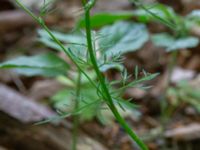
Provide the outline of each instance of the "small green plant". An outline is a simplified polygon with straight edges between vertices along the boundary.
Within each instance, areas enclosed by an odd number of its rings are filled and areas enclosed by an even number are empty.
[[[194,88],[188,81],[181,81],[177,83],[176,87],[169,87],[168,92],[167,90],[167,95],[170,101],[172,106],[175,108],[179,107],[181,103],[184,103],[192,105],[199,113],[200,111],[200,104],[199,99],[200,101],[200,88],[198,87]]]
[[[71,111],[69,111],[58,109],[59,115],[39,123],[45,123],[57,119],[61,119],[70,116],[74,116],[74,125],[72,149],[76,149],[77,128],[79,123],[79,116],[81,116],[84,111],[88,110],[93,112],[86,113],[92,116],[86,116],[86,118],[95,116],[94,110],[101,110],[105,107],[111,111],[116,119],[128,134],[138,145],[143,150],[147,150],[148,148],[129,126],[119,112],[119,109],[125,110],[128,108],[133,108],[133,104],[127,101],[122,98],[123,93],[127,88],[139,86],[145,81],[155,78],[159,74],[150,74],[144,71],[144,77],[139,77],[137,66],[133,72],[135,80],[132,80],[123,66],[121,56],[124,53],[139,49],[149,38],[145,25],[136,23],[126,22],[118,22],[111,26],[106,26],[97,32],[93,32],[91,28],[90,11],[95,4],[95,0],[83,0],[84,18],[85,31],[78,31],[72,35],[73,34],[63,34],[51,31],[46,25],[42,17],[45,15],[46,9],[47,7],[37,16],[28,9],[18,0],[15,2],[30,15],[42,28],[39,32],[41,41],[50,47],[56,49],[65,53],[74,65],[73,67],[65,61],[52,53],[44,54],[40,54],[36,56],[26,57],[20,57],[0,64],[0,68],[7,68],[14,69],[19,73],[30,76],[39,75],[51,77],[67,76],[62,79],[73,87],[71,92],[68,91],[65,93],[65,90],[61,92],[53,98],[55,102],[60,95],[67,94],[69,99],[73,100],[73,103],[69,102],[69,106],[73,106]],[[116,68],[121,72],[122,76],[120,80],[110,82],[103,74],[107,69]],[[98,118],[103,121],[102,115],[97,114]]]
[[[112,12],[102,13],[95,14],[92,19],[98,22],[102,16],[108,18],[101,22],[105,24],[119,19],[126,19],[134,17],[139,21],[144,23],[153,22],[157,22],[161,23],[166,26],[170,29],[170,33],[164,33],[154,34],[151,38],[153,42],[156,46],[163,47],[165,48],[166,52],[168,52],[170,56],[168,67],[168,76],[165,93],[164,92],[164,97],[161,103],[162,111],[161,120],[162,124],[161,131],[161,137],[166,125],[166,124],[170,118],[174,110],[183,102],[191,104],[195,108],[199,111],[199,89],[192,90],[191,86],[184,82],[177,83],[175,87],[171,86],[170,84],[172,73],[176,64],[178,55],[180,50],[186,50],[190,48],[195,48],[199,43],[199,38],[195,37],[190,34],[193,27],[200,25],[200,10],[194,10],[189,14],[185,16],[181,16],[175,13],[173,9],[167,6],[158,3],[148,4],[144,4],[140,1],[136,0],[134,2],[140,9],[133,11],[128,11],[113,13]],[[84,20],[79,24],[84,26]],[[94,27],[98,27],[97,24],[93,24]]]
[[[141,48],[149,39],[149,35],[145,23],[152,21],[157,21],[164,24],[171,29],[172,35],[164,33],[153,35],[152,39],[157,46],[165,47],[168,52],[172,52],[173,58],[169,66],[170,74],[171,74],[177,54],[177,50],[185,48],[191,48],[196,46],[200,42],[197,38],[189,35],[189,31],[192,26],[199,23],[198,12],[193,12],[185,18],[178,15],[169,7],[159,4],[144,4],[137,0],[132,0],[139,8],[139,10],[113,13],[111,12],[98,13],[91,17],[89,12],[95,4],[95,0],[83,0],[84,16],[78,22],[73,33],[62,33],[55,31],[51,31],[46,25],[43,18],[49,10],[48,8],[49,4],[44,4],[39,16],[35,15],[18,0],[15,2],[30,15],[42,28],[38,31],[39,37],[39,41],[48,47],[61,52],[64,52],[71,62],[67,62],[59,57],[54,53],[47,53],[29,57],[25,56],[13,59],[0,64],[0,68],[10,68],[21,74],[29,76],[35,76],[37,75],[57,78],[62,83],[66,86],[63,90],[58,92],[55,96],[51,98],[54,106],[58,111],[59,115],[41,122],[39,124],[61,119],[69,116],[73,116],[73,138],[72,149],[76,150],[78,129],[80,122],[86,120],[90,120],[96,116],[104,124],[108,119],[104,114],[105,109],[111,111],[113,115],[126,132],[138,145],[143,150],[149,149],[129,126],[119,111],[126,111],[127,109],[136,110],[135,105],[128,101],[122,98],[125,90],[132,87],[136,87],[145,88],[143,82],[150,80],[156,77],[159,74],[151,74],[143,71],[143,76],[139,76],[139,70],[136,66],[133,70],[133,76],[129,75],[123,64],[123,53],[132,52]],[[104,73],[110,69],[117,69],[121,74],[120,80],[109,81]],[[138,23],[127,21],[119,21],[127,19],[131,17],[135,17],[142,23]],[[99,28],[94,32],[91,28]],[[85,30],[82,29],[84,26]]]
[[[192,27],[196,25],[198,21],[197,16],[196,18],[190,14],[188,16],[184,17],[179,16],[175,13],[171,13],[172,18],[174,18],[174,22],[176,21],[177,30],[172,30],[173,34],[171,35],[167,33],[159,33],[152,36],[152,40],[156,46],[163,47],[165,48],[166,52],[168,52],[169,53],[171,57],[169,62],[168,65],[168,76],[167,80],[166,91],[167,91],[172,88],[170,88],[170,82],[172,77],[172,73],[176,65],[177,59],[178,54],[180,50],[187,50],[187,49],[196,47],[199,43],[199,39],[196,37],[190,35],[190,31]],[[168,119],[171,114],[172,107],[171,109],[170,104],[166,104],[166,102],[168,101],[164,100],[162,106],[163,104],[163,114],[165,119],[164,120]],[[166,99],[168,91],[165,94],[165,99]]]

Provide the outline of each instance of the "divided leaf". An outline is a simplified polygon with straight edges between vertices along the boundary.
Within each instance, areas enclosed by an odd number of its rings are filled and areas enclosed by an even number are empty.
[[[24,56],[20,57],[0,63],[0,68],[11,69],[13,69],[18,73],[29,76],[41,75],[44,76],[56,76],[61,74],[65,74],[69,68],[69,65],[63,60],[57,56],[52,53],[48,53],[46,54],[42,54],[34,56]]]

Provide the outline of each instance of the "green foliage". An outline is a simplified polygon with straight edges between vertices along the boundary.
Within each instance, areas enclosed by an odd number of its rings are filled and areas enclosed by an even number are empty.
[[[136,23],[128,22],[118,22],[114,24],[113,25],[104,27],[97,32],[93,37],[93,41],[95,48],[96,46],[96,51],[101,51],[102,55],[106,54],[107,57],[110,57],[114,55],[114,56],[118,54],[124,54],[124,53],[133,51],[137,50],[142,47],[145,42],[147,42],[148,38],[148,32],[145,26],[146,25]],[[77,34],[78,33],[72,34],[65,34],[56,32],[52,32],[56,38],[68,45],[68,47],[74,50],[76,47],[76,50],[82,51],[86,51],[87,47],[86,46],[86,40],[84,34],[84,32]],[[60,50],[58,47],[44,30],[39,30],[40,40],[41,41],[48,46],[52,48],[54,48]]]
[[[186,16],[181,16],[176,13],[171,7],[161,4],[157,3],[149,4],[144,4],[143,2],[136,0],[130,0],[132,1],[140,8],[134,12],[135,16],[137,16],[139,21],[146,22],[159,22],[166,26],[167,26],[174,32],[176,37],[181,37],[188,36],[189,32],[193,26],[200,24],[199,10],[195,10]]]
[[[107,62],[109,63],[105,63],[99,66],[99,68],[101,72],[105,72],[111,69],[115,69],[121,71],[122,71],[124,67],[122,67],[124,66],[119,63],[111,62]]]
[[[165,25],[169,26],[170,28],[174,28],[177,21],[181,19],[180,16],[177,15],[172,8],[166,6],[158,3],[154,4],[147,4],[137,3],[137,5],[141,8],[133,11],[127,11],[107,12],[101,12],[97,13],[92,16],[91,17],[91,27],[94,28],[98,28],[115,22],[121,20],[125,20],[129,19],[133,17],[137,18],[139,21],[147,23],[148,22],[153,21],[157,21],[161,22]],[[85,20],[86,19],[82,18],[78,21],[77,26],[78,28],[85,27]]]
[[[103,38],[100,38],[99,43],[99,48],[100,50],[105,52],[105,53],[108,57],[114,55],[121,54],[129,52],[138,50],[140,48],[144,45],[144,43],[148,41],[148,32],[145,26],[142,24],[127,22],[118,22],[111,26],[107,26],[100,30],[99,33],[104,36],[107,36]]]
[[[114,68],[120,70],[124,69],[123,68],[120,62],[118,58],[123,54],[128,52],[132,52],[137,50],[143,46],[148,40],[149,37],[148,32],[145,25],[137,23],[127,22],[118,22],[114,24],[113,25],[104,27],[97,32],[93,32],[93,47],[95,48],[95,52],[98,57],[97,57],[100,69],[103,73],[109,69]],[[61,33],[53,31],[52,30],[52,34],[59,40],[62,41],[66,48],[66,49],[70,50],[70,52],[74,57],[76,59],[86,63],[83,64],[87,65],[89,59],[87,53],[87,47],[86,40],[84,34],[85,34],[83,31],[78,33],[66,34]],[[50,47],[57,50],[61,50],[61,49],[56,43],[52,41],[51,37],[43,30],[39,30],[40,40],[43,43],[49,47]]]
[[[168,90],[167,95],[171,101],[171,104],[176,107],[177,107],[183,102],[187,103],[191,105],[195,108],[196,108],[197,111],[200,112],[200,88],[195,88],[190,85],[187,81],[181,81],[183,82],[179,82],[176,87],[170,87]]]
[[[85,32],[81,31],[73,34],[64,34],[56,32],[52,32],[45,24],[42,18],[43,15],[38,17],[17,0],[16,3],[30,15],[44,30],[39,32],[40,34],[40,40],[49,47],[64,52],[76,66],[79,78],[82,74],[89,81],[84,83],[80,80],[76,80],[75,76],[67,76],[65,81],[70,84],[63,91],[59,92],[52,100],[57,108],[60,115],[45,121],[42,123],[51,121],[55,119],[61,119],[73,115],[73,116],[80,115],[85,119],[93,118],[96,113],[94,112],[101,112],[102,107],[110,108],[109,109],[119,123],[135,142],[139,145],[142,150],[148,150],[146,146],[133,131],[121,115],[118,109],[125,110],[126,106],[132,108],[133,104],[128,101],[123,100],[121,97],[124,91],[125,90],[130,87],[135,87],[148,88],[143,86],[142,82],[149,80],[157,76],[157,74],[149,74],[143,71],[144,77],[138,77],[138,69],[135,69],[135,79],[133,82],[124,67],[123,69],[121,55],[125,53],[135,51],[142,47],[149,37],[145,25],[131,22],[117,22],[111,26],[107,26],[101,29],[97,32],[92,32],[91,30],[90,9],[95,5],[95,0],[83,1],[85,14]],[[122,77],[120,81],[109,82],[102,73],[103,72],[113,67],[117,68],[121,71]],[[88,74],[88,69],[95,73],[94,79]],[[67,105],[74,106],[72,110],[68,112]],[[65,104],[67,109],[60,108],[60,104]],[[66,104],[63,99],[68,100]],[[117,16],[114,20],[119,20]],[[120,85],[115,87],[115,83]],[[98,117],[103,115],[97,115]]]
[[[79,107],[75,109],[78,109],[85,108],[79,115],[81,121],[87,121],[93,119],[96,115],[97,111],[99,110],[101,106],[102,100],[99,100],[99,97],[97,96],[96,89],[94,89],[91,85],[87,84],[85,85],[81,85],[81,91],[79,99],[78,98],[79,103]],[[77,110],[75,110],[73,109],[75,105],[76,101],[75,98],[74,91],[76,91],[75,86],[74,88],[66,87],[67,88],[63,90],[58,92],[52,99],[53,104],[56,109],[62,112],[68,112],[70,113]],[[94,101],[99,101],[99,103],[96,103],[87,107],[87,105]]]
[[[167,52],[171,52],[171,51],[183,49],[192,48],[196,47],[199,43],[199,39],[195,37],[191,36],[189,36],[181,38],[176,38],[172,36],[167,33],[159,33],[161,34],[156,34],[152,36],[152,39],[154,43],[156,46],[165,47]]]
[[[92,16],[91,17],[91,27],[94,28],[99,28],[106,25],[111,24],[117,21],[124,20],[128,19],[134,16],[134,12],[132,11],[122,11],[118,12],[101,12],[97,13]],[[86,27],[85,26],[85,18],[81,18],[77,23],[77,27],[80,28]]]
[[[200,10],[193,10],[188,16],[189,18],[198,19],[199,19],[200,15]]]
[[[81,54],[81,56],[85,56],[86,54],[86,50],[87,48],[86,43],[86,39],[83,33],[78,33],[66,34],[54,31],[51,31],[51,32],[57,39],[61,41],[66,48],[67,49],[69,48],[73,50],[73,52],[77,54]],[[57,44],[45,30],[38,30],[39,37],[39,41],[43,43],[49,47],[56,50],[61,51],[63,51],[61,47]]]
[[[88,81],[83,78],[81,84],[81,88],[79,100],[79,106],[76,110],[82,110],[79,116],[82,121],[94,119],[92,118],[96,117],[103,123],[110,123],[109,118],[113,118],[112,115],[107,116],[105,115],[99,115],[102,114],[107,113],[111,113],[109,109],[104,109],[105,106],[106,108],[106,104],[102,97],[98,93],[100,89],[95,89]],[[141,77],[136,80],[130,81],[129,77],[124,79],[123,75],[121,80],[114,81],[109,84],[109,89],[113,100],[116,106],[117,107],[123,111],[133,111],[137,114],[140,114],[139,113],[136,108],[139,107],[128,101],[121,98],[127,88],[138,87],[142,89],[145,89],[144,82],[147,81],[154,79],[158,74],[151,74],[147,73],[147,74],[142,77]],[[74,107],[73,107],[76,103],[74,91],[76,91],[75,81],[77,76],[74,72],[73,76],[73,80],[66,77],[59,77],[59,81],[67,86],[66,87],[66,88],[61,91],[58,92],[52,99],[52,103],[55,108],[61,112],[66,112],[70,113],[74,111]],[[117,82],[118,86],[123,86],[120,88],[114,88],[112,84]],[[92,71],[90,75],[90,77],[94,78],[95,81],[97,77],[93,75]],[[98,102],[98,103],[91,105],[87,105],[90,104],[94,101]],[[136,115],[136,118],[138,118],[138,115]],[[124,113],[125,115],[128,113]]]
[[[62,74],[66,74],[67,70],[69,69],[69,65],[63,60],[54,54],[52,53],[49,53],[45,54],[41,54],[34,56],[25,56],[19,57],[11,60],[5,61],[7,62],[0,63],[0,68],[5,69],[15,69],[16,72],[24,75],[31,76],[37,75],[48,76],[56,76]]]
[[[200,10],[193,10],[192,12],[187,15],[185,19],[186,19],[186,23],[189,29],[190,28],[191,28],[196,25],[200,25]]]
[[[141,9],[136,10],[136,12],[135,13],[139,20],[143,22],[156,21],[161,23],[170,28],[174,30],[178,30],[180,23],[179,23],[181,20],[179,16],[175,14],[174,10],[173,9],[162,4],[157,3],[149,4],[144,4],[144,3],[137,0],[130,0],[132,1]]]
[[[176,18],[178,17],[172,8],[165,6],[166,5],[155,3],[157,4],[152,4],[144,5],[139,9],[135,11],[135,13],[139,20],[144,22],[155,21],[160,21],[159,18],[162,18],[162,20],[166,20],[170,22],[173,22],[178,19]],[[144,8],[145,6],[145,10]]]

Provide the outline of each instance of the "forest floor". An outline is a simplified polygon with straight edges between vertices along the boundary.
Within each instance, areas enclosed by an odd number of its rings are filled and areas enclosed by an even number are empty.
[[[124,97],[134,99],[134,103],[138,104],[140,115],[129,115],[125,117],[131,126],[145,142],[151,150],[200,150],[200,96],[195,99],[193,97],[179,98],[180,93],[188,93],[192,90],[196,90],[200,92],[200,55],[199,51],[200,45],[195,48],[180,51],[174,68],[172,74],[170,87],[177,87],[179,79],[187,79],[190,86],[182,88],[178,87],[178,94],[165,96],[167,92],[166,85],[169,71],[168,66],[170,59],[170,55],[161,48],[154,46],[150,40],[139,51],[126,54],[124,64],[130,72],[136,65],[141,68],[153,73],[160,72],[160,76],[146,84],[154,86],[150,89],[143,91],[137,88],[131,88],[125,92]],[[57,113],[50,104],[49,99],[62,89],[63,85],[59,83],[56,79],[39,77],[28,77],[22,76],[7,70],[0,70],[0,150],[70,150],[72,125],[71,118],[66,119],[60,122],[55,122],[43,125],[33,126],[33,123],[45,118],[53,116]],[[8,1],[0,1],[0,62],[21,55],[32,55],[48,51],[50,50],[37,42],[37,30],[39,27],[31,18],[18,8],[15,4]],[[104,126],[95,119],[81,123],[79,130],[78,143],[78,150],[128,150],[137,149],[136,145],[129,138],[114,119],[110,125]],[[54,6],[56,9],[45,17],[45,21],[50,28],[66,32],[71,30],[74,26],[77,18],[80,14],[81,5],[79,0],[63,0],[55,3]],[[135,7],[126,0],[99,0],[92,12],[130,10]],[[184,15],[195,9],[200,9],[200,3],[196,0],[188,0],[168,1],[160,0],[174,8],[178,14]],[[167,29],[158,23],[149,23],[148,27],[152,34],[163,31],[168,32]],[[171,111],[169,116],[162,114],[163,99],[172,106]],[[117,76],[116,71],[110,71],[106,74],[111,80]],[[200,28],[193,31],[196,36],[200,37]],[[28,5],[37,5],[32,0]],[[33,6],[34,9],[37,13],[38,6]],[[63,57],[63,53],[59,53],[60,56]]]

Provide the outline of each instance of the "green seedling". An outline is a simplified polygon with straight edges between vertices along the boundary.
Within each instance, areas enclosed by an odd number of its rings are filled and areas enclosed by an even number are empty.
[[[172,106],[175,108],[179,107],[182,102],[192,105],[199,113],[200,111],[200,101],[199,103],[200,97],[200,88],[198,87],[194,89],[187,81],[181,81],[175,86],[177,87],[170,87],[167,92],[167,95],[169,98]]]
[[[150,74],[145,72],[143,77],[138,77],[138,68],[134,70],[135,76],[135,80],[131,81],[122,63],[121,54],[137,50],[142,47],[144,43],[148,40],[148,34],[145,25],[131,22],[118,22],[111,26],[107,26],[101,29],[97,32],[93,32],[91,28],[90,11],[95,4],[95,0],[88,1],[83,0],[85,31],[77,31],[74,35],[68,34],[64,35],[51,31],[45,24],[43,17],[46,11],[46,7],[38,17],[28,9],[18,0],[15,2],[32,17],[42,28],[39,33],[40,35],[40,40],[51,48],[56,49],[65,53],[74,65],[74,67],[69,67],[70,65],[65,61],[54,54],[45,54],[29,57],[22,57],[7,61],[0,64],[0,68],[6,68],[15,69],[19,73],[31,76],[36,75],[55,77],[62,75],[66,76],[65,78],[74,86],[74,90],[69,94],[74,102],[72,105],[73,109],[69,112],[58,110],[59,115],[39,123],[44,123],[58,119],[65,118],[69,116],[75,116],[74,121],[73,142],[72,149],[76,149],[77,128],[79,123],[79,115],[83,113],[86,110],[92,110],[95,108],[102,109],[102,106],[110,110],[115,118],[123,128],[128,135],[135,141],[142,150],[147,150],[148,148],[132,129],[130,127],[119,112],[119,109],[126,110],[126,107],[132,108],[133,104],[120,97],[127,88],[139,86],[145,81],[155,78],[159,74]],[[122,76],[121,80],[111,82],[107,80],[103,73],[112,68],[116,68],[121,72]],[[70,78],[70,74],[75,70],[77,73],[76,78]],[[89,89],[88,95],[85,95],[87,89]],[[87,72],[90,70],[94,76]],[[57,100],[56,95],[53,99]],[[87,83],[84,86],[86,79]]]
[[[175,36],[165,33],[161,33],[153,35],[152,40],[156,46],[163,47],[165,48],[166,52],[168,52],[170,54],[171,58],[168,65],[168,78],[167,80],[166,91],[169,87],[170,89],[170,82],[173,70],[176,65],[177,59],[178,54],[180,50],[186,50],[190,48],[193,48],[199,45],[199,39],[196,37],[189,35],[189,33],[184,35],[185,36]],[[164,104],[164,107],[166,108],[162,108],[167,111],[171,108],[166,107],[166,104]],[[178,33],[177,33],[176,35],[182,35]]]
[[[134,72],[135,80],[132,81],[123,66],[121,56],[125,53],[135,51],[142,47],[149,37],[145,25],[137,23],[127,22],[115,22],[120,20],[129,18],[132,14],[132,13],[127,12],[122,15],[116,14],[112,14],[101,24],[97,21],[96,25],[91,24],[91,20],[90,15],[90,9],[95,5],[95,0],[88,1],[83,0],[84,20],[79,26],[85,27],[85,31],[78,30],[73,34],[64,34],[52,31],[46,26],[42,18],[48,10],[45,7],[38,17],[17,0],[16,3],[30,15],[42,28],[39,32],[40,38],[39,40],[51,48],[64,52],[69,58],[74,65],[74,69],[66,62],[54,54],[46,54],[30,57],[24,57],[4,62],[0,66],[2,68],[11,68],[16,69],[18,73],[20,73],[31,76],[35,75],[39,75],[55,77],[62,75],[65,81],[72,91],[62,91],[53,97],[54,101],[60,101],[58,97],[62,98],[62,94],[66,94],[68,99],[73,100],[66,105],[73,106],[71,111],[62,110],[58,108],[59,115],[39,123],[44,123],[58,119],[65,118],[69,116],[74,116],[74,124],[72,149],[76,149],[76,143],[77,129],[81,115],[86,118],[91,118],[96,115],[100,120],[104,120],[100,112],[91,116],[90,116],[94,109],[102,111],[102,107],[110,110],[119,123],[129,135],[138,145],[143,150],[147,150],[148,148],[128,125],[119,112],[119,109],[125,110],[128,108],[134,108],[133,104],[121,98],[121,97],[126,89],[132,87],[140,87],[146,89],[140,85],[144,82],[154,78],[159,74],[150,74],[143,71],[144,75],[143,77],[138,77],[138,70],[137,66]],[[152,12],[150,7],[143,5],[137,1],[137,5],[142,9],[135,11],[133,16],[137,16],[141,20],[142,15],[148,14],[149,20],[153,19],[160,22],[169,27],[177,30],[174,31],[180,31],[177,22],[178,19],[173,16],[173,12],[161,5],[157,6],[157,10]],[[112,68],[118,69],[122,73],[122,78],[118,81],[108,81],[103,73]],[[92,31],[90,27],[100,27],[103,25],[114,23],[116,24],[104,27],[97,32]],[[157,11],[162,11],[164,15],[157,14]],[[52,64],[52,61],[55,57],[55,63]],[[104,14],[103,17],[108,16],[108,14]],[[86,110],[90,112],[82,113]],[[92,74],[88,73],[89,69]],[[79,72],[73,75],[74,72]]]

